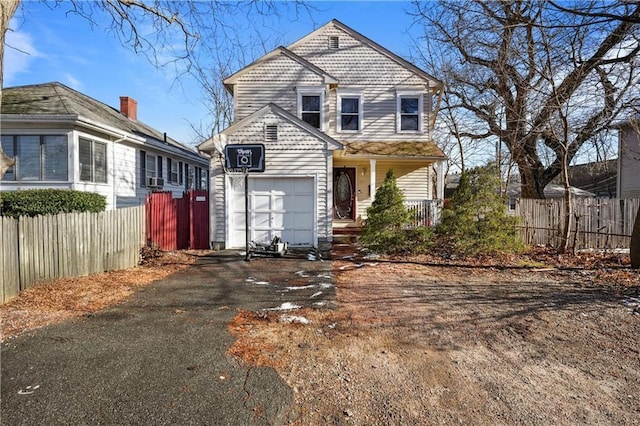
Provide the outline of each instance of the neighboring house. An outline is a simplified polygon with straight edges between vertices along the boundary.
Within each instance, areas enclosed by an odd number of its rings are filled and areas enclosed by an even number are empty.
[[[265,144],[266,171],[249,175],[250,239],[264,243],[277,235],[292,245],[313,246],[331,240],[336,230],[361,226],[378,187],[383,181],[388,170],[392,168],[409,207],[427,209],[433,199],[442,199],[444,187],[442,163],[447,158],[432,140],[432,129],[443,84],[422,70],[338,21],[334,20],[287,47],[279,47],[224,80],[225,87],[234,95],[235,121],[231,126],[198,147],[211,155],[211,202],[212,207],[211,238],[215,247],[239,247],[245,245],[243,188],[236,188],[224,167],[222,155],[225,144]]]
[[[207,189],[209,159],[137,120],[137,102],[130,97],[120,97],[120,111],[57,82],[2,89],[1,129],[1,141],[4,152],[15,159],[15,165],[9,169],[0,183],[0,191],[12,191],[24,189],[47,188],[71,189],[98,193],[106,196],[108,209],[118,208],[143,204],[150,191],[171,191],[175,197],[181,197],[184,191],[191,188]]]
[[[633,119],[624,122],[618,125],[618,155],[617,198],[640,198],[640,120]]]
[[[508,183],[505,193],[505,203],[508,207],[508,211],[515,211],[516,209],[517,200],[521,197],[521,184],[515,179]],[[544,195],[545,199],[556,199],[563,198],[565,193],[564,185],[549,183],[544,189]],[[445,179],[445,190],[446,198],[451,198],[458,187],[460,179],[460,173],[451,173]],[[570,188],[571,194],[575,197],[591,198],[597,196],[594,193],[572,186]]]
[[[580,164],[569,166],[568,171],[569,182],[571,186],[591,193],[597,197],[604,198],[615,198],[617,193],[617,159]],[[562,186],[562,176],[560,175],[553,179],[552,184],[558,185]]]

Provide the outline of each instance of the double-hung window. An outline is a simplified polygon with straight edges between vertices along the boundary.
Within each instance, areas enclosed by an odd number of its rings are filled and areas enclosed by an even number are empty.
[[[404,92],[400,90],[397,94],[397,126],[398,132],[420,133],[422,132],[423,100],[423,94],[419,92],[411,91]]]
[[[362,94],[354,92],[338,92],[338,98],[337,113],[338,117],[337,122],[337,130],[340,132],[358,132],[362,131],[363,123],[363,99]]]
[[[80,181],[99,183],[107,183],[107,144],[83,138],[79,138],[79,159]]]
[[[324,89],[321,87],[297,87],[297,95],[298,117],[312,126],[323,131],[324,125],[323,126],[324,119],[323,109],[324,101]]]
[[[3,135],[1,139],[2,147],[6,154],[15,159],[15,165],[8,170],[3,179],[7,181],[68,181],[68,139],[66,135]]]
[[[178,161],[168,158],[167,161],[167,168],[168,172],[169,180],[172,184],[178,184],[179,180],[179,174],[178,169],[179,165]]]

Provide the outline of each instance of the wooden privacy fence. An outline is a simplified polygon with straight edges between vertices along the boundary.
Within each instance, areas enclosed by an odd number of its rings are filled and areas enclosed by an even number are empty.
[[[0,216],[0,301],[5,302],[39,281],[58,278],[79,276],[132,267],[139,263],[140,250],[145,241],[144,206],[140,206],[97,213],[70,213],[51,216],[21,217],[17,219]]]
[[[611,199],[577,198],[573,200],[575,218],[569,238],[572,244],[575,240],[575,249],[605,249],[628,248],[636,214],[640,205],[640,199]],[[565,213],[565,208],[563,200],[553,199],[547,200],[519,199],[516,204],[515,214],[521,218],[519,228],[524,241],[528,244],[550,245],[556,247],[560,244]]]
[[[172,192],[154,192],[149,195],[146,201],[147,229],[147,244],[162,250],[199,249],[209,249],[209,211],[208,192],[204,190],[190,190],[185,192],[182,198],[173,198]]]

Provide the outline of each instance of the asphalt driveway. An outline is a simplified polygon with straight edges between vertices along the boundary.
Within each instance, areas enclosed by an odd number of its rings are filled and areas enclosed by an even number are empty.
[[[235,340],[226,329],[238,309],[276,309],[291,306],[327,306],[335,303],[335,290],[332,284],[330,261],[309,261],[305,253],[280,258],[257,258],[248,263],[236,252],[226,251],[201,257],[196,265],[140,290],[124,303],[87,316],[46,327],[3,343],[1,349],[1,425],[79,424],[155,424],[242,425],[283,424],[291,417],[292,391],[273,369],[246,366],[225,352]]]

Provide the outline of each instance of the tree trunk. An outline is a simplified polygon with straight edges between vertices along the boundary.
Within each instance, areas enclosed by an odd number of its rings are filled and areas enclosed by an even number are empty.
[[[563,197],[565,212],[563,223],[562,233],[560,243],[558,249],[558,253],[565,253],[569,251],[570,245],[570,237],[573,214],[573,210],[572,195],[570,189],[568,173],[568,166],[566,160],[566,155],[565,153],[562,167],[562,171],[564,192],[564,197]]]
[[[10,21],[19,6],[20,0],[1,0],[0,3],[0,112],[2,105],[2,95],[4,62],[4,56],[5,36],[8,29]],[[0,144],[0,181],[10,166],[13,165],[13,160],[5,154]]]
[[[539,184],[539,179],[536,179],[536,171],[528,167],[524,167],[518,163],[518,167],[521,181],[521,198],[528,199],[544,199],[544,186],[541,187]]]

